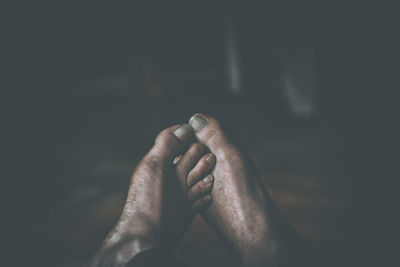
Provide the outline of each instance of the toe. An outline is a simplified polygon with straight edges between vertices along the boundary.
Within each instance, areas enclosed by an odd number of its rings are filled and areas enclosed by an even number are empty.
[[[211,192],[213,186],[214,178],[211,174],[209,174],[200,181],[199,181],[188,190],[187,197],[189,203],[193,203],[197,201],[199,199],[203,197]]]
[[[192,127],[196,136],[198,140],[209,148],[213,153],[218,154],[220,150],[222,150],[227,147],[228,140],[221,127],[218,121],[206,114],[199,113],[192,116],[189,121],[190,126]]]
[[[209,153],[209,154],[204,155],[197,163],[195,167],[191,169],[187,176],[187,178],[186,182],[187,188],[190,188],[201,179],[205,177],[215,166],[216,162],[216,158],[214,154],[213,153]]]
[[[155,144],[149,153],[156,157],[161,157],[167,160],[172,162],[177,156],[181,154],[184,150],[194,139],[193,130],[188,124],[183,124],[185,125],[171,127],[164,130],[156,136]]]
[[[170,133],[173,128],[173,133],[179,140],[182,144],[186,146],[187,145],[194,141],[194,139],[193,130],[189,124],[184,124],[177,128],[174,127],[168,128],[165,130],[163,130]]]
[[[189,173],[201,158],[207,151],[206,147],[200,143],[197,142],[192,144],[179,161],[176,166],[178,176],[182,183],[182,185],[186,185],[186,179]]]

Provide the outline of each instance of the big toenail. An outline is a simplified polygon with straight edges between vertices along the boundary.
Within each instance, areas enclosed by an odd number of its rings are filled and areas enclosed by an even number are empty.
[[[180,139],[182,140],[186,136],[190,133],[192,132],[192,127],[190,125],[186,124],[185,124],[181,126],[174,131],[175,136],[176,136]]]
[[[206,184],[210,184],[214,179],[214,177],[210,174],[211,175],[207,175],[203,180],[203,183]]]
[[[195,115],[191,117],[189,121],[190,126],[192,127],[195,132],[199,132],[200,131],[206,126],[207,122],[207,120],[198,115]]]

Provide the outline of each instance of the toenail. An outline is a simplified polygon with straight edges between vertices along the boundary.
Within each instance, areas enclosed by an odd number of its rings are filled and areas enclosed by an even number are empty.
[[[182,156],[183,155],[180,155],[176,157],[173,162],[173,165],[175,165],[181,160]]]
[[[186,124],[185,124],[181,126],[174,131],[175,137],[176,135],[179,139],[183,139],[188,133],[192,132],[192,129],[190,125]]]
[[[215,158],[215,155],[212,153],[211,153],[207,156],[206,161],[209,163],[214,162]]]
[[[207,122],[207,120],[202,117],[198,115],[195,115],[191,117],[189,121],[190,126],[192,127],[195,132],[199,132],[200,131],[206,126]]]
[[[210,184],[214,179],[214,178],[211,174],[207,176],[203,179],[203,183],[206,184]]]

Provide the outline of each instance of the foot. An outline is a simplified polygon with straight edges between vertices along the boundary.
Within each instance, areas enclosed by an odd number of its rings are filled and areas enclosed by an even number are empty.
[[[227,137],[216,120],[206,114],[196,114],[190,119],[189,123],[192,127],[198,140],[210,149],[212,153],[216,155],[217,163],[212,173],[215,178],[212,194],[213,200],[208,209],[201,214],[206,221],[238,255],[245,266],[299,266],[299,259],[303,257],[300,252],[302,247],[300,238],[295,231],[283,217],[274,205],[264,188],[252,163]]]
[[[204,146],[197,143],[190,145],[194,138],[192,130],[189,125],[170,127],[161,132],[156,139],[155,144],[138,165],[132,176],[127,199],[121,216],[117,224],[106,239],[101,250],[97,255],[92,266],[123,266],[139,253],[150,248],[161,248],[167,251],[172,251],[189,226],[195,211],[203,209],[211,202],[210,192],[213,184],[213,179],[210,180],[208,174],[215,164],[215,156],[213,161],[206,160],[210,156]],[[188,188],[186,182],[188,174],[192,179],[192,186]],[[174,159],[183,154],[177,164]]]

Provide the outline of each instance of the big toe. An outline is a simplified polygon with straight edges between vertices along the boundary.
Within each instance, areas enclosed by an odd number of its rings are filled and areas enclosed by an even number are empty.
[[[198,140],[209,148],[211,152],[217,155],[221,153],[225,152],[229,149],[234,148],[229,141],[221,127],[219,122],[211,116],[201,113],[199,113],[192,116],[189,121],[190,126],[193,128],[194,133]]]
[[[154,156],[158,158],[162,158],[172,163],[175,158],[183,152],[188,145],[194,141],[194,137],[192,128],[187,124],[179,126],[174,126],[166,129],[159,133],[156,138],[155,143],[153,147],[150,151],[150,155]]]

